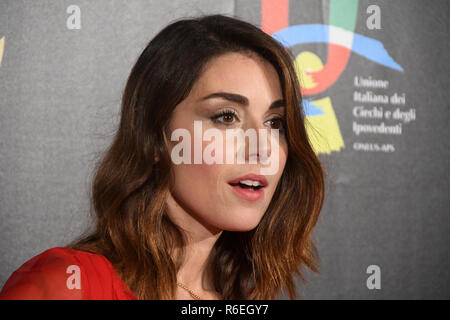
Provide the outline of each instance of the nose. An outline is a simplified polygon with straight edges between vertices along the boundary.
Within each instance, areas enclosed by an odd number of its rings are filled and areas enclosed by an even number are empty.
[[[265,163],[270,158],[271,154],[271,143],[270,139],[271,133],[269,129],[263,126],[261,127],[256,126],[252,126],[251,129],[255,130],[256,134],[256,142],[246,136],[245,138],[246,156],[246,163],[258,163],[262,162]],[[255,143],[257,145],[251,145]],[[249,130],[248,129],[243,130]]]

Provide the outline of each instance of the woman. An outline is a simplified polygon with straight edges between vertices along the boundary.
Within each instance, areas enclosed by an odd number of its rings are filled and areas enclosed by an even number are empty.
[[[311,232],[322,208],[324,192],[324,171],[307,138],[301,96],[292,58],[280,43],[251,24],[224,15],[213,15],[174,22],[161,31],[145,48],[132,70],[123,95],[121,119],[115,139],[97,168],[92,190],[92,202],[96,217],[95,231],[65,247],[50,249],[31,259],[13,273],[3,288],[0,298],[7,299],[273,299],[285,289],[292,300],[296,298],[294,276],[299,275],[303,279],[301,267],[306,266],[317,272],[316,251],[311,238]],[[277,168],[271,174],[261,175],[262,161],[250,162],[250,158],[260,160],[264,150],[244,149],[246,163],[174,162],[180,141],[198,145],[198,124],[202,125],[200,134],[210,128],[221,134],[230,129],[267,129],[271,141],[265,153],[277,160]],[[215,156],[230,153],[229,144],[213,150]],[[177,128],[190,135],[181,139],[172,139]],[[182,150],[184,159],[193,159],[195,151]],[[200,140],[202,155],[210,143]],[[274,141],[272,133],[280,133]]]

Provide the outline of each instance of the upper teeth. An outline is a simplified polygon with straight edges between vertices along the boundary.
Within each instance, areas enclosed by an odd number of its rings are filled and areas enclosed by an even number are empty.
[[[259,181],[247,180],[243,180],[239,181],[240,183],[250,186],[262,186],[262,185]]]

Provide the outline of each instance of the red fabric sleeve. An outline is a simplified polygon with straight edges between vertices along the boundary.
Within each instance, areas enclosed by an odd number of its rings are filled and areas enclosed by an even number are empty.
[[[137,299],[116,273],[109,261],[101,255],[62,247],[49,249],[27,261],[12,274],[5,284],[0,294],[0,299],[6,299],[21,300],[25,299],[42,300],[54,299],[61,300],[78,300],[82,299],[93,300],[122,300]]]

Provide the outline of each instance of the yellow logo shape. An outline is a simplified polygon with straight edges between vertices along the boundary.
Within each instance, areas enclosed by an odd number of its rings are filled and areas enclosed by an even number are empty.
[[[305,120],[308,137],[316,154],[323,153],[329,154],[333,151],[339,152],[345,145],[341,134],[336,116],[329,97],[325,97],[320,99],[310,101],[310,103],[322,111],[322,114],[311,116],[307,116]],[[311,78],[306,72],[306,70],[315,71],[321,70],[323,67],[323,63],[317,55],[309,51],[305,51],[296,56],[295,62],[295,66],[302,88],[310,88],[316,85]]]
[[[0,40],[0,66],[1,64],[3,55],[4,47],[5,37],[3,36]]]

